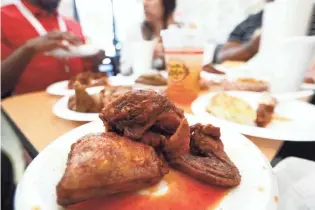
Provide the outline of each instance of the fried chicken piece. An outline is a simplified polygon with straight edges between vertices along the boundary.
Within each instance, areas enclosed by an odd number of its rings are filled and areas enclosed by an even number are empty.
[[[171,166],[194,178],[204,182],[208,184],[213,185],[224,187],[234,187],[240,184],[241,178],[238,171],[236,167],[231,167],[229,164],[231,163],[220,159],[216,156],[211,156],[209,153],[209,157],[196,156],[188,153],[174,159],[169,162]]]
[[[167,134],[162,135],[159,131],[158,133],[155,129],[149,129],[151,130],[145,132],[143,136],[139,141],[140,141],[145,144],[149,145],[155,148],[157,152],[161,152],[165,155],[166,159],[171,159],[171,158],[179,156],[188,152],[189,152],[189,146],[190,138],[189,140],[190,134],[189,127],[188,123],[186,119],[183,119],[175,133],[173,135]]]
[[[178,109],[165,97],[153,91],[143,90],[127,92],[124,96],[120,97],[103,109],[100,118],[104,121],[105,127],[111,131],[117,132],[120,134],[149,145],[155,148],[157,152],[162,152],[166,160],[174,167],[198,179],[210,184],[229,187],[238,185],[241,179],[237,168],[229,158],[224,151],[223,145],[220,139],[220,129],[210,125],[203,126],[198,124],[190,128],[187,121],[184,117],[182,111]]]
[[[159,73],[155,73],[151,74],[145,74],[138,77],[135,82],[137,83],[149,85],[156,86],[163,86],[167,85],[167,79],[166,79]]]
[[[181,122],[177,119],[184,119],[183,111],[177,107],[164,96],[152,90],[133,90],[135,91],[130,91],[125,94],[106,106],[101,112],[100,117],[103,121],[105,126],[108,131],[114,131],[127,137],[134,139],[141,139],[144,133],[150,128],[159,120],[157,127],[167,130],[172,130]],[[168,118],[167,114],[176,124],[174,126],[168,122],[163,122],[159,119]]]
[[[96,72],[87,71],[80,73],[70,79],[68,84],[68,88],[70,89],[74,89],[75,87],[75,83],[79,83],[79,84],[87,86],[87,87],[98,86],[108,85],[107,74],[102,72]]]
[[[150,186],[159,182],[162,177],[169,172],[168,166],[157,154],[152,147],[138,142],[132,141],[128,138],[119,136],[114,133],[102,133],[100,134],[93,134],[85,136],[72,145],[68,158],[67,166],[64,174],[57,186],[57,200],[58,204],[65,206],[83,201],[92,198],[107,195],[136,190]]]
[[[181,123],[175,133],[170,137],[168,141],[167,140],[163,149],[164,154],[168,160],[171,159],[178,157],[189,152],[190,133],[189,126],[189,125],[186,119],[183,119]]]
[[[100,96],[99,94],[89,95],[86,91],[86,86],[80,84],[79,82],[75,83],[75,95],[71,96],[69,99],[68,104],[68,108],[74,111],[88,113],[96,113],[100,112],[102,108],[102,104],[100,102]]]
[[[132,88],[129,86],[105,86],[103,90],[99,91],[101,92],[90,95],[86,92],[86,86],[81,84],[77,82],[75,86],[75,95],[71,96],[68,103],[68,108],[74,111],[80,112],[91,113],[97,113],[101,112],[102,108],[104,108],[106,104],[108,104],[126,92],[131,90]]]
[[[159,129],[161,131],[172,134],[175,133],[178,127],[183,119],[183,115],[176,109],[169,109],[162,113],[158,116],[156,121],[154,125],[154,127]]]
[[[272,97],[269,95],[263,95],[263,96],[257,110],[256,114],[256,118],[255,122],[258,127],[266,127],[272,120],[274,112],[275,107],[277,103],[276,99]]]
[[[239,185],[241,180],[241,177],[237,168],[234,164],[229,158],[224,151],[223,145],[220,136],[220,129],[211,125],[205,125],[198,124],[191,126],[191,133],[190,146],[191,154],[188,153],[175,158],[173,158],[169,161],[170,165],[187,174],[195,178],[210,184],[227,187],[231,187]]]

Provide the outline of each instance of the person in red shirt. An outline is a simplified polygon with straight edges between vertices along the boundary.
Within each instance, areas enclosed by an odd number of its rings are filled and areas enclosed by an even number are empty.
[[[5,6],[1,8],[1,76],[1,94],[2,96],[13,91],[17,94],[43,90],[49,85],[58,81],[66,80],[86,69],[91,70],[98,65],[105,56],[104,52],[93,57],[87,58],[72,58],[66,59],[49,56],[44,53],[59,48],[67,49],[64,41],[68,41],[70,44],[79,45],[84,43],[84,37],[80,25],[76,21],[60,16],[56,10],[61,0],[20,0],[22,1]]]

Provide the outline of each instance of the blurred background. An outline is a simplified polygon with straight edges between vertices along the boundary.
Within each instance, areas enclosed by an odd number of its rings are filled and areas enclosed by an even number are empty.
[[[106,54],[111,57],[119,56],[121,46],[124,42],[128,28],[133,23],[141,22],[143,19],[143,7],[142,0],[95,0],[91,1],[81,0],[62,0],[59,10],[65,16],[74,18],[79,21],[85,34],[89,41],[105,50]],[[261,10],[265,4],[265,0],[235,0],[227,2],[222,0],[214,0],[210,1],[206,0],[178,0],[175,15],[175,21],[179,23],[196,25],[204,31],[207,36],[208,43],[224,43],[229,36],[229,34],[235,27],[239,23],[251,14],[255,13]],[[4,5],[12,2],[15,0],[2,0],[1,4]]]

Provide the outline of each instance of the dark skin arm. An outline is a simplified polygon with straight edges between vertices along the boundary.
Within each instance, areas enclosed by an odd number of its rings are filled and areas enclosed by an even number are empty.
[[[82,44],[81,40],[77,37],[68,32],[53,31],[44,36],[37,37],[33,39],[29,40],[23,45],[17,49],[3,61],[1,61],[1,95],[5,94],[13,90],[16,85],[18,81],[20,76],[23,72],[29,63],[36,54],[44,52],[53,50],[57,48],[62,48],[67,50],[68,48],[62,43],[63,39],[74,45]]]
[[[247,43],[243,44],[237,41],[228,41],[220,51],[218,54],[218,62],[221,63],[228,60],[237,61],[246,61],[253,57],[258,51],[259,48],[260,36],[256,36],[249,41]]]
[[[92,56],[86,57],[82,59],[86,60],[84,61],[89,63],[88,64],[90,65],[86,66],[85,70],[89,71],[98,72],[99,70],[98,68],[101,63],[102,65],[102,62],[106,57],[105,51],[104,50],[100,50],[98,53]]]

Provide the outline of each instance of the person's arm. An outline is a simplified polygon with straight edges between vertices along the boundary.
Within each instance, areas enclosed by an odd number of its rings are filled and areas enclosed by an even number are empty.
[[[1,95],[5,94],[13,90],[16,85],[18,81],[20,76],[26,68],[28,64],[31,60],[33,56],[39,53],[52,50],[58,48],[69,49],[61,41],[65,40],[72,44],[76,45],[81,43],[80,39],[67,32],[61,32],[55,31],[51,32],[44,36],[37,37],[33,39],[29,40],[23,45],[11,53],[8,57],[1,61]],[[3,42],[0,44],[5,45]]]
[[[106,57],[105,51],[103,50],[98,50],[100,51],[96,54],[95,55],[83,58],[84,65],[84,69],[85,71],[89,71],[98,72],[99,71],[99,67],[102,63],[102,62]]]
[[[1,95],[6,94],[14,89],[14,88],[18,81],[19,77],[27,66],[33,56],[33,53],[30,47],[26,44],[14,51],[13,52],[8,58],[1,62]]]
[[[252,39],[246,43],[242,43],[238,41],[228,41],[220,51],[219,51],[217,59],[219,63],[221,63],[228,60],[237,61],[246,61],[253,57],[258,51],[259,48],[260,36],[257,36]]]
[[[250,16],[234,28],[234,29],[231,33],[226,44],[219,50],[216,56],[216,62],[221,63],[228,60],[245,61],[249,60],[252,57],[257,53],[259,45],[260,37],[261,36],[253,36],[253,38],[247,42],[245,42],[246,34],[247,33],[249,29],[249,24],[252,28],[252,23],[254,18],[256,23],[257,22],[256,18],[260,18],[255,16]],[[259,23],[257,23],[257,28],[259,25]]]

